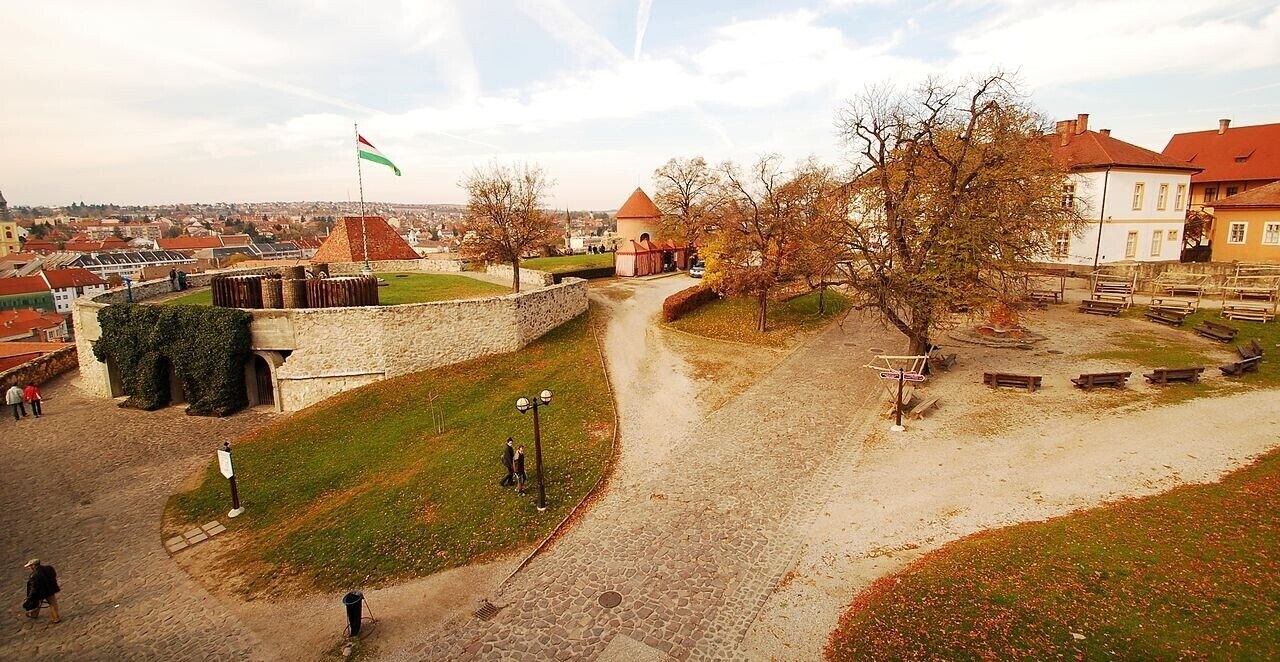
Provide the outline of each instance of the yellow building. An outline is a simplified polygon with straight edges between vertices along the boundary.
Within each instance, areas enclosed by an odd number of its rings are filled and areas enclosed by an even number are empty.
[[[19,252],[20,247],[20,243],[18,235],[18,227],[16,222],[5,220],[0,221],[0,257],[13,253]]]
[[[1280,263],[1280,182],[1275,182],[1219,200],[1205,210],[1213,215],[1212,255],[1215,262],[1265,262]]]

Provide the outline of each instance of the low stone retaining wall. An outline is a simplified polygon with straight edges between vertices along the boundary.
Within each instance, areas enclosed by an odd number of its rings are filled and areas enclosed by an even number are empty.
[[[546,287],[555,283],[554,275],[550,273],[521,267],[520,271],[521,279],[521,287]],[[492,264],[486,265],[486,271],[489,275],[504,279],[509,282],[513,279],[513,270],[511,266],[506,264]]]
[[[375,273],[398,272],[450,273],[459,273],[463,271],[463,263],[459,260],[440,260],[423,258],[415,260],[393,260],[371,261],[370,266]],[[361,261],[347,263],[328,263],[330,275],[361,275],[364,265]]]
[[[79,362],[76,346],[68,346],[4,371],[0,373],[0,385],[6,388],[10,385],[15,384],[25,385],[29,383],[42,384],[77,367]]]

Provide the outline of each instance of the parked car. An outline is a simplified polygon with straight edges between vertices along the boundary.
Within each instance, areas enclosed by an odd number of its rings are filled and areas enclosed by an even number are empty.
[[[694,278],[702,278],[705,273],[705,261],[697,261],[689,268],[689,275]]]

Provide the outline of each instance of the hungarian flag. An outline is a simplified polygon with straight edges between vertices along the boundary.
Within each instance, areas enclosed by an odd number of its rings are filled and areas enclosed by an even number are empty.
[[[385,165],[392,169],[397,177],[401,175],[400,169],[396,166],[375,147],[361,135],[357,134],[357,139],[358,157],[367,160]]]

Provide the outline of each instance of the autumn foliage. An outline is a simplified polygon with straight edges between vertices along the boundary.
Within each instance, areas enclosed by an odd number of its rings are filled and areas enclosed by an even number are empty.
[[[666,298],[663,304],[663,321],[672,322],[708,303],[717,299],[718,295],[710,288],[700,284],[680,291]]]

